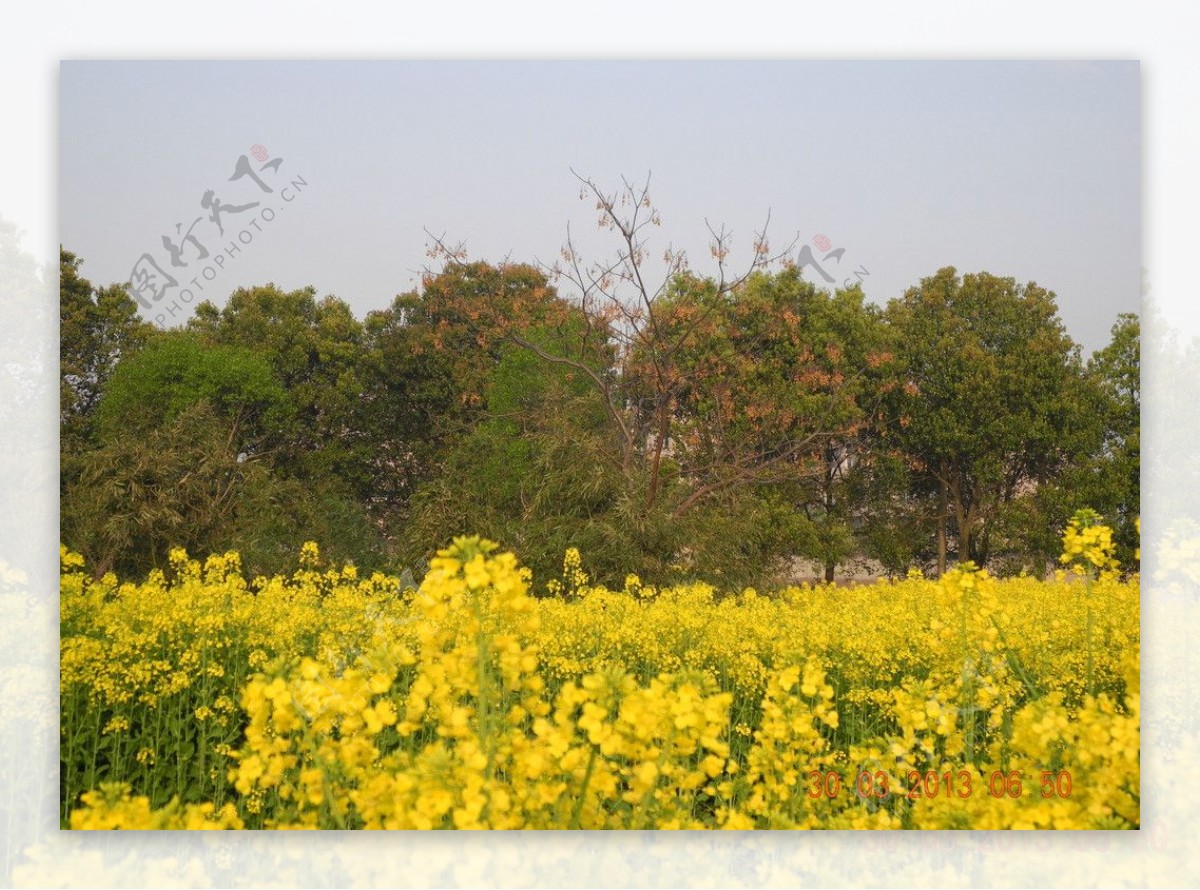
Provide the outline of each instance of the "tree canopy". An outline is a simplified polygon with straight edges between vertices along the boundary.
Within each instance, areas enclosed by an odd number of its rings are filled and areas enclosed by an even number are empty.
[[[764,229],[754,235],[743,269],[732,271],[733,244],[725,230],[712,229],[711,268],[695,269],[682,252],[652,243],[661,220],[643,185],[607,191],[581,180],[616,248],[608,257],[585,257],[569,237],[557,264],[485,263],[435,239],[431,252],[442,264],[386,307],[359,319],[339,297],[267,285],[237,289],[223,306],[203,302],[185,328],[159,330],[141,321],[124,287],[97,289],[78,275],[80,260],[65,250],[61,255],[63,538],[99,565],[130,573],[160,563],[173,543],[206,550],[236,545],[265,571],[277,567],[302,536],[364,565],[416,568],[456,534],[482,534],[511,548],[543,578],[555,574],[567,547],[580,548],[593,577],[620,585],[631,570],[650,583],[702,578],[726,588],[769,581],[800,559],[815,561],[828,581],[852,560],[875,560],[891,573],[967,559],[1003,570],[1043,570],[1056,545],[1055,531],[1081,505],[1107,512],[1132,559],[1139,494],[1139,324],[1136,315],[1118,318],[1111,343],[1086,362],[1062,325],[1053,292],[1031,282],[944,267],[880,308],[857,287],[821,289],[787,259],[795,243],[773,254]]]

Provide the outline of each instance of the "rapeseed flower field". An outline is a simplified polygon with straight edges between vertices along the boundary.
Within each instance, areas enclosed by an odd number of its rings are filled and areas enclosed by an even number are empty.
[[[511,554],[480,538],[460,538],[438,555],[418,589],[404,589],[398,578],[325,564],[315,543],[305,544],[291,576],[245,578],[236,552],[196,560],[177,549],[167,567],[137,584],[91,578],[78,554],[61,551],[61,823],[69,828],[661,829],[1139,828],[1139,579],[1119,575],[1108,530],[1082,513],[1064,534],[1063,568],[1055,580],[996,579],[966,562],[935,581],[919,575],[855,587],[815,586],[727,593],[699,583],[659,589],[630,576],[618,591],[590,584],[580,553],[568,550],[561,578],[535,581]]]

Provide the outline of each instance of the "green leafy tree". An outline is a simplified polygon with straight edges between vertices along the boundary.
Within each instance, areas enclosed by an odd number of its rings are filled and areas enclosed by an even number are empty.
[[[1132,551],[1138,547],[1138,535],[1135,523],[1140,514],[1141,469],[1140,446],[1141,391],[1140,380],[1141,325],[1137,314],[1123,314],[1113,326],[1111,342],[1093,356],[1088,369],[1096,378],[1101,391],[1106,419],[1104,440],[1095,477],[1103,482],[1103,491],[1092,498],[1092,503],[1114,527],[1119,548],[1118,555],[1126,565],[1133,563]]]
[[[287,409],[284,392],[264,357],[246,348],[205,345],[199,336],[180,330],[159,333],[141,352],[121,362],[111,374],[106,392],[96,412],[97,436],[102,443],[120,438],[141,436],[168,423],[199,402],[207,402],[217,414],[230,422],[234,446],[249,456],[257,456],[269,448],[275,431],[282,425]]]
[[[896,434],[916,473],[932,482],[938,493],[937,529],[939,570],[945,570],[947,518],[952,518],[959,558],[983,564],[990,556],[995,519],[1015,499],[1054,479],[1095,437],[1095,421],[1087,407],[1086,386],[1079,351],[1062,326],[1053,294],[1041,287],[983,273],[961,276],[950,266],[925,279],[888,307],[888,317],[896,332],[906,382],[893,401]]]
[[[364,499],[369,495],[371,446],[362,430],[363,400],[368,388],[363,326],[344,301],[331,296],[318,301],[315,289],[309,287],[288,292],[270,284],[236,290],[220,311],[210,302],[199,305],[188,329],[199,336],[215,356],[222,349],[252,350],[266,364],[283,393],[287,411],[274,416],[273,439],[278,469],[288,475],[307,480],[338,480],[352,497]]]
[[[202,331],[171,330],[157,333],[139,352],[122,360],[110,375],[95,415],[96,446],[78,456],[78,471],[65,487],[62,503],[63,540],[85,554],[97,571],[112,570],[124,575],[139,574],[163,564],[170,547],[183,546],[199,554],[236,548],[251,571],[275,571],[288,565],[300,540],[319,540],[331,556],[373,566],[385,565],[386,556],[378,533],[335,476],[303,478],[288,470],[294,451],[295,403],[281,382],[267,350],[212,343]]]
[[[266,471],[260,461],[239,462],[237,449],[232,440],[233,419],[219,415],[206,401],[185,406],[160,426],[150,425],[128,435],[115,435],[81,458],[81,470],[64,495],[62,509],[62,532],[65,543],[82,553],[98,576],[109,570],[124,575],[145,573],[149,568],[165,566],[168,550],[181,545],[198,554],[221,549],[222,539],[242,501],[248,478]]]
[[[1078,509],[1095,509],[1114,531],[1118,561],[1127,568],[1137,566],[1138,534],[1136,523],[1140,514],[1140,353],[1141,325],[1137,314],[1122,314],[1113,326],[1110,344],[1094,353],[1087,365],[1087,386],[1083,394],[1092,438],[1089,447],[1066,468],[1055,484],[1045,486],[1031,504],[1025,504],[1012,523],[1022,529],[1030,547],[1044,561],[1056,558],[1060,545],[1060,532]]]
[[[194,555],[238,550],[250,574],[272,574],[293,565],[299,542],[319,539],[330,557],[373,566],[372,529],[326,486],[311,486],[276,475],[267,460],[249,457],[237,447],[236,420],[203,399],[183,408],[160,425],[105,440],[101,446],[81,455],[79,476],[69,485],[62,504],[62,532],[64,543],[83,554],[97,576],[111,570],[123,578],[144,575],[150,568],[165,567],[170,549],[181,545]]]
[[[123,284],[98,289],[78,273],[83,260],[60,247],[60,439],[64,462],[64,478],[70,478],[70,457],[94,444],[94,426],[95,414],[109,377],[122,359],[133,354],[147,342],[154,329],[138,315],[137,304]]]
[[[501,348],[501,358],[485,390],[484,415],[445,455],[442,471],[418,488],[405,532],[406,553],[411,562],[429,555],[430,544],[470,532],[484,534],[512,549],[543,579],[556,573],[568,546],[584,547],[595,565],[609,566],[630,543],[630,535],[615,527],[616,511],[623,494],[620,474],[613,471],[620,459],[607,448],[604,410],[595,391],[572,369],[546,362],[511,342]],[[565,344],[559,331],[527,331],[528,339],[549,350]],[[625,549],[626,571],[636,571],[638,547]]]
[[[568,309],[540,271],[528,265],[464,262],[457,252],[443,251],[446,262],[442,271],[426,273],[420,290],[399,295],[387,310],[370,313],[365,321],[364,389],[354,423],[371,453],[368,476],[369,498],[374,513],[394,525],[406,524],[411,499],[419,486],[443,474],[449,456],[487,415],[487,400],[492,378],[513,347],[509,333],[566,323]]]
[[[384,564],[389,558],[388,516],[378,508],[386,479],[378,470],[399,436],[395,419],[387,417],[373,383],[378,369],[365,326],[344,301],[331,295],[320,299],[312,286],[291,291],[269,284],[235,290],[221,310],[208,302],[200,305],[188,328],[214,353],[224,350],[250,350],[268,366],[282,394],[282,409],[266,417],[271,469],[277,484],[293,492],[289,500],[295,521],[308,528],[323,528],[318,516],[341,516],[342,521],[319,533],[310,534],[331,552],[354,552],[359,563]],[[259,530],[269,538],[282,536],[264,529],[270,517],[262,516]]]
[[[246,349],[205,347],[198,336],[179,331],[158,332],[138,353],[125,357],[108,375],[104,393],[93,414],[96,446],[75,456],[77,471],[66,483],[62,499],[62,533],[65,542],[87,555],[98,571],[140,572],[163,563],[168,547],[178,545],[213,550],[220,544],[250,480],[269,475],[269,464],[264,463],[270,415],[283,409],[283,392],[265,361]]]
[[[895,436],[885,427],[876,427],[860,438],[855,465],[845,481],[846,491],[842,501],[851,504],[858,555],[878,561],[890,575],[904,575],[909,568],[925,566],[937,557],[935,546],[928,533],[938,520],[936,496],[931,500],[928,478],[913,471],[909,458],[895,443]]]

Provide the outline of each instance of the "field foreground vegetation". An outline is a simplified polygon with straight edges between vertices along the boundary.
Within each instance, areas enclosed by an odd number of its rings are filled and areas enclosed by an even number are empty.
[[[703,583],[655,589],[631,575],[619,590],[591,585],[577,551],[568,551],[561,577],[538,583],[507,553],[479,538],[461,538],[438,555],[418,589],[403,589],[399,578],[324,563],[315,544],[305,544],[294,574],[245,578],[236,552],[194,560],[181,550],[139,585],[90,577],[79,556],[63,548],[61,615],[61,821],[71,828],[1139,828],[1139,580],[1105,570],[1106,529],[1071,527],[1064,559],[1082,566],[1049,582],[1023,576],[998,581],[967,562],[934,581],[919,576],[856,587],[817,586],[724,595]]]

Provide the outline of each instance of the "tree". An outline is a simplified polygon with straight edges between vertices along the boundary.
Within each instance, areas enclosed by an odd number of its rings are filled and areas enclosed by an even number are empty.
[[[210,401],[202,399],[181,409],[157,426],[115,436],[80,457],[80,471],[67,487],[62,504],[62,536],[66,544],[83,555],[97,576],[111,570],[126,578],[166,566],[170,549],[180,545],[196,556],[238,550],[248,574],[273,574],[293,565],[299,542],[318,539],[329,557],[377,567],[372,532],[353,508],[322,484],[308,485],[275,474],[268,460],[247,458],[237,445],[237,419],[215,409]]]
[[[945,570],[947,513],[953,516],[959,559],[987,561],[993,520],[1018,495],[1048,481],[1085,449],[1094,426],[1088,417],[1080,352],[1066,333],[1057,312],[1054,294],[1032,283],[1019,286],[1015,280],[982,273],[961,276],[949,266],[926,279],[888,306],[888,318],[896,331],[906,383],[892,402],[897,438],[916,473],[934,482],[938,493],[937,527],[939,572]]]
[[[224,530],[239,507],[246,478],[263,470],[260,462],[240,463],[232,434],[232,419],[220,417],[206,401],[186,406],[161,426],[150,426],[130,435],[116,435],[80,457],[80,472],[63,493],[62,534],[65,544],[82,553],[97,576],[111,570],[127,576],[165,565],[169,548],[182,545],[193,552],[219,551]]]
[[[783,258],[788,251],[771,257],[765,226],[753,238],[751,258],[744,273],[729,278],[731,239],[728,231],[712,229],[711,253],[716,262],[716,275],[703,280],[691,274],[686,253],[669,246],[663,251],[662,273],[652,278],[647,230],[662,223],[650,199],[648,182],[639,187],[625,180],[620,191],[607,193],[591,180],[581,177],[581,198],[595,201],[600,227],[616,234],[617,248],[610,259],[589,263],[582,258],[570,237],[552,274],[574,288],[576,302],[586,317],[585,335],[607,336],[614,344],[616,365],[613,369],[591,367],[580,355],[552,355],[516,338],[544,358],[574,366],[592,380],[607,405],[614,432],[620,437],[623,472],[645,475],[645,508],[653,510],[661,496],[663,461],[674,435],[681,397],[707,369],[702,364],[689,367],[683,357],[701,335],[720,330],[720,310],[752,274]],[[708,495],[751,481],[757,469],[785,461],[787,448],[772,454],[746,455],[737,473],[722,479],[695,479],[693,490],[671,508],[672,515],[679,516]]]
[[[801,280],[796,269],[787,269],[773,276],[758,274],[749,279],[737,301],[739,337],[753,330],[774,329],[765,381],[773,388],[782,384],[783,400],[761,392],[747,391],[738,399],[758,412],[779,412],[779,417],[797,429],[820,431],[811,448],[800,453],[790,489],[810,528],[800,554],[823,563],[826,581],[833,582],[836,568],[863,548],[860,533],[871,511],[863,479],[874,463],[872,449],[884,418],[880,411],[882,397],[894,384],[894,350],[880,311],[867,303],[858,285],[829,292]],[[789,362],[774,368],[772,362],[790,353]],[[757,299],[756,291],[761,288],[770,295],[766,300]]]
[[[284,393],[265,358],[247,348],[205,345],[197,335],[181,331],[160,332],[136,355],[125,359],[112,371],[104,397],[96,410],[96,431],[100,443],[131,437],[140,437],[168,424],[198,403],[204,402],[229,423],[232,446],[247,458],[258,458],[268,451],[287,411]]]
[[[270,464],[264,461],[272,415],[283,410],[283,392],[265,361],[249,350],[227,347],[206,347],[198,336],[180,331],[157,332],[137,353],[125,356],[108,374],[102,397],[92,413],[95,446],[74,456],[75,472],[65,481],[62,499],[62,533],[64,541],[86,555],[96,571],[141,572],[164,564],[170,546],[182,546],[210,551],[235,545],[227,529],[244,507],[248,485],[270,478]]]
[[[62,452],[66,457],[75,454],[94,444],[94,415],[110,376],[120,360],[133,354],[147,342],[154,329],[138,315],[137,304],[124,285],[115,285],[99,290],[79,274],[80,258],[60,247],[60,439]]]
[[[182,546],[197,554],[238,549],[249,572],[266,574],[283,569],[293,561],[299,540],[319,540],[331,557],[380,568],[387,564],[379,536],[336,476],[300,478],[290,470],[294,409],[267,356],[244,347],[207,343],[198,331],[171,330],[157,333],[137,354],[124,358],[111,373],[95,415],[96,446],[76,456],[76,471],[65,486],[62,501],[63,542],[83,553],[97,572],[112,570],[129,577],[165,565],[170,547]]]
[[[830,293],[804,281],[794,267],[772,274],[756,272],[713,306],[714,289],[701,282],[692,290],[680,291],[696,302],[691,314],[708,313],[708,323],[697,327],[676,361],[687,384],[677,395],[670,460],[680,471],[665,497],[678,496],[674,513],[678,517],[715,493],[743,490],[758,498],[781,497],[803,516],[780,541],[775,557],[787,555],[783,546],[796,546],[800,554],[822,561],[828,580],[856,548],[855,528],[861,521],[847,481],[866,461],[866,430],[878,420],[878,402],[891,362],[880,312],[866,305],[858,287]]]
[[[1045,528],[1042,553],[1051,558],[1056,555],[1060,537],[1056,534],[1078,509],[1094,508],[1114,530],[1120,564],[1135,567],[1139,536],[1136,524],[1140,514],[1140,354],[1141,324],[1136,314],[1122,314],[1113,326],[1111,342],[1093,354],[1086,368],[1087,381],[1086,404],[1092,431],[1090,446],[1063,472],[1057,484],[1039,492],[1040,515],[1028,523],[1030,529]]]
[[[420,485],[441,474],[449,455],[487,414],[488,390],[492,377],[513,346],[509,334],[537,328],[550,330],[566,321],[570,312],[541,271],[529,265],[464,262],[458,252],[443,251],[447,262],[441,272],[426,272],[421,289],[399,295],[387,310],[369,313],[364,323],[363,390],[354,421],[371,453],[368,502],[375,514],[399,525],[407,520],[409,502]]]
[[[617,235],[615,257],[588,264],[569,238],[559,264],[545,271],[572,296],[565,326],[562,305],[557,303],[556,338],[539,340],[520,312],[482,313],[490,327],[477,345],[511,342],[590,388],[599,422],[581,430],[525,424],[522,435],[538,438],[538,461],[556,455],[562,466],[539,464],[538,486],[561,492],[556,498],[533,497],[533,503],[560,505],[559,527],[574,528],[575,542],[591,539],[601,551],[624,547],[626,562],[657,578],[701,575],[763,579],[781,557],[812,541],[815,525],[797,514],[802,481],[823,475],[834,438],[845,443],[865,417],[858,385],[863,370],[851,361],[872,352],[865,344],[843,342],[870,327],[859,293],[829,298],[785,268],[776,278],[764,272],[773,261],[764,232],[756,234],[747,270],[738,276],[729,276],[730,239],[726,231],[711,230],[715,275],[704,278],[691,272],[684,254],[667,247],[659,275],[651,277],[647,231],[660,222],[645,188],[629,184],[609,195],[584,178],[582,195],[595,200],[602,226]],[[439,241],[435,248],[457,275],[467,274],[471,267]],[[594,482],[578,487],[557,485],[570,469]],[[575,453],[557,446],[573,437]],[[432,501],[445,507],[448,491]],[[547,408],[546,416],[566,416]]]
[[[1106,467],[1096,475],[1108,480],[1106,495],[1095,497],[1096,506],[1115,527],[1119,544],[1127,550],[1137,546],[1134,522],[1140,514],[1140,435],[1141,397],[1140,378],[1141,326],[1137,314],[1122,314],[1112,328],[1112,342],[1092,356],[1088,371],[1095,376],[1103,398],[1107,422],[1101,456]]]
[[[370,490],[369,464],[373,458],[369,441],[362,431],[363,400],[369,388],[363,324],[356,319],[346,303],[330,295],[318,301],[314,287],[287,292],[270,284],[236,290],[222,310],[207,302],[201,304],[187,327],[215,353],[223,349],[252,350],[265,363],[280,388],[288,410],[276,416],[273,437],[276,467],[286,475],[308,481],[337,479],[351,496],[365,500]]]
[[[440,471],[417,488],[404,529],[404,555],[411,563],[429,555],[430,544],[468,533],[482,534],[516,551],[539,579],[557,573],[567,546],[583,547],[606,580],[640,568],[640,545],[631,541],[633,530],[619,526],[621,479],[611,468],[620,458],[608,451],[604,410],[595,391],[571,369],[543,361],[524,348],[509,343],[502,346],[500,360],[486,386],[483,413],[471,429],[444,453]],[[532,330],[525,336],[547,350],[565,346],[563,335],[554,330]]]

